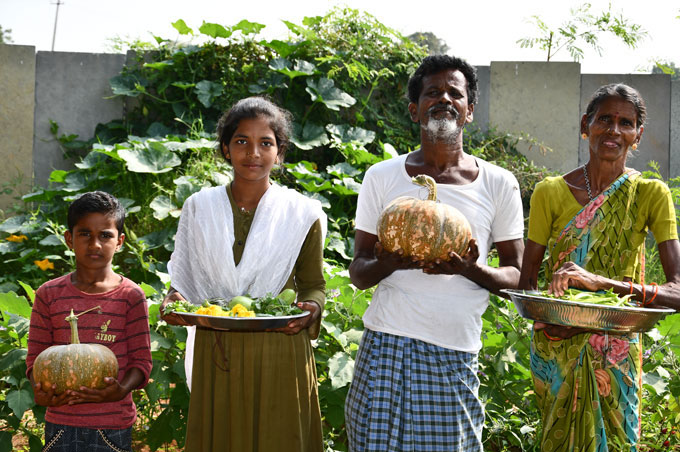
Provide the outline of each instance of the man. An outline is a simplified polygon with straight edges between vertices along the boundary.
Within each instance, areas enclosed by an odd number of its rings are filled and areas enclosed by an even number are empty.
[[[355,365],[355,373],[346,403],[346,419],[350,448],[353,452],[376,451],[482,451],[483,406],[478,398],[477,354],[481,346],[482,315],[488,304],[488,292],[517,286],[523,249],[523,216],[518,184],[512,173],[463,152],[463,127],[472,121],[477,94],[476,69],[463,60],[445,55],[426,57],[409,81],[409,112],[413,121],[420,124],[421,148],[413,152],[376,164],[367,171],[359,195],[356,222],[355,255],[349,269],[352,282],[362,290],[377,285],[371,304],[364,316],[365,331]],[[464,257],[451,252],[447,261],[420,262],[403,256],[401,252],[390,253],[384,250],[378,240],[376,227],[379,214],[390,201],[399,196],[423,197],[422,187],[411,183],[411,176],[429,174],[437,183],[438,200],[458,208],[471,224],[473,238]],[[494,243],[499,254],[499,268],[486,266],[487,253]]]

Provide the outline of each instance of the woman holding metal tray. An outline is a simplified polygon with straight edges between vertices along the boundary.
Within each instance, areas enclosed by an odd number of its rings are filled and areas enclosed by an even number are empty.
[[[183,207],[170,263],[171,289],[161,307],[183,298],[196,305],[214,296],[229,299],[241,295],[260,297],[270,293],[275,295],[288,288],[297,291],[297,306],[310,314],[291,319],[286,326],[274,331],[220,331],[203,327],[189,328],[185,364],[191,394],[186,443],[186,451],[270,451],[321,452],[323,447],[315,364],[310,340],[318,335],[325,294],[325,283],[322,270],[326,217],[319,202],[294,191],[270,182],[270,173],[274,165],[282,162],[290,130],[290,114],[263,97],[251,97],[238,102],[220,118],[217,130],[221,152],[233,167],[233,180],[230,185],[204,189],[188,198]],[[180,316],[162,311],[167,323],[183,324]]]
[[[536,186],[531,202],[528,239],[524,253],[520,289],[537,289],[539,272],[546,250],[548,254],[545,274],[549,292],[561,297],[569,286],[592,291],[613,289],[619,295],[629,295],[642,306],[680,308],[680,253],[673,201],[669,189],[662,181],[643,179],[638,171],[625,167],[629,151],[638,149],[647,113],[644,101],[636,90],[624,84],[612,84],[600,87],[593,95],[581,120],[581,137],[589,142],[589,162],[562,176],[547,178]],[[641,366],[642,356],[639,333],[615,334],[535,322],[531,348],[531,364],[536,396],[542,413],[541,451],[545,452],[564,451],[594,452],[620,450],[637,450],[640,425]],[[655,236],[667,282],[661,285],[644,281],[644,241],[649,229]]]

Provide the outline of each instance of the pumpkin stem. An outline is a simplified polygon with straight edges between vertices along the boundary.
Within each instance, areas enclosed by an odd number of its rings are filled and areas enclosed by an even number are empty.
[[[70,315],[64,319],[70,324],[71,330],[71,344],[80,344],[78,333],[77,322],[79,316],[91,311],[99,309],[101,313],[101,306],[96,306],[80,313],[75,315],[72,308]]]
[[[436,201],[437,199],[437,192],[436,183],[434,179],[430,176],[421,174],[414,177],[412,177],[412,182],[419,185],[426,187],[428,190],[428,195],[427,200]]]
[[[78,333],[77,324],[77,320],[78,318],[74,313],[72,308],[71,311],[70,315],[65,318],[66,321],[69,322],[71,329],[71,344],[78,344],[80,343]]]

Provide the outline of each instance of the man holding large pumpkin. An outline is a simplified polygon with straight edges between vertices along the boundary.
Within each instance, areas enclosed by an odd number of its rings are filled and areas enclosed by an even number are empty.
[[[523,215],[518,183],[511,173],[464,152],[462,129],[472,121],[477,94],[477,78],[475,68],[459,58],[438,54],[424,60],[409,81],[409,112],[413,121],[420,124],[421,147],[416,151],[376,164],[367,171],[359,196],[356,220],[355,255],[349,270],[352,282],[363,289],[377,285],[371,304],[364,316],[365,331],[357,357],[353,382],[346,403],[346,421],[351,450],[355,452],[436,450],[447,451],[482,451],[483,406],[478,398],[477,355],[481,345],[482,315],[488,304],[488,292],[517,286],[523,249]],[[428,175],[437,183],[438,201],[456,207],[469,222],[472,237],[466,249],[457,254],[452,246],[447,259],[423,260],[421,252],[405,253],[406,246],[390,252],[379,240],[378,220],[385,206],[401,196],[423,199],[423,188],[413,183],[412,177]],[[408,209],[400,217],[404,223],[402,228],[420,242],[428,236],[432,247],[441,239],[440,222],[429,217],[426,208],[419,208],[417,216],[409,215]],[[499,268],[486,266],[488,252],[493,243],[498,251]]]

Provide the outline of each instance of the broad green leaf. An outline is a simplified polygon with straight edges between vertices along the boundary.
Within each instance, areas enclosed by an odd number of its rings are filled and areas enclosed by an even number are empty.
[[[21,231],[23,225],[28,219],[28,217],[24,215],[19,215],[17,216],[13,216],[7,219],[0,224],[0,231],[5,232],[9,234],[15,234]]]
[[[333,389],[337,389],[346,386],[351,382],[354,368],[354,361],[346,352],[338,352],[328,361],[329,373]]]
[[[157,122],[153,122],[147,129],[146,134],[147,137],[165,137],[172,133],[172,129],[161,123]]]
[[[192,34],[193,36],[193,30],[189,27],[188,27],[183,19],[180,19],[175,22],[170,24],[181,34],[183,35]]]
[[[65,244],[64,240],[61,236],[54,234],[52,234],[48,236],[39,241],[39,244],[45,246],[65,246]]]
[[[355,104],[356,100],[348,94],[334,86],[333,80],[323,77],[317,80],[311,79],[307,79],[307,86],[306,91],[310,94],[312,101],[322,103],[328,108],[335,111],[339,111],[340,107],[349,107]]]
[[[275,51],[280,57],[285,58],[293,52],[297,46],[297,45],[289,43],[284,41],[278,40],[273,40],[268,42],[263,40],[261,43],[262,45],[271,49]]]
[[[112,91],[115,96],[121,96],[136,97],[140,94],[146,92],[145,86],[149,83],[145,80],[141,80],[131,75],[118,75],[111,78],[109,82]]]
[[[302,60],[296,60],[294,65],[289,61],[284,58],[277,58],[270,63],[269,67],[273,70],[285,75],[292,80],[297,77],[313,75],[316,71],[316,66],[308,61]]]
[[[138,241],[145,243],[147,250],[155,249],[164,246],[167,242],[172,241],[172,238],[175,233],[173,228],[168,228],[166,229],[159,230],[138,238]]]
[[[24,412],[34,406],[33,394],[28,390],[23,389],[19,390],[12,390],[8,391],[6,396],[6,400],[9,406],[12,410],[17,418],[20,419],[23,417]]]
[[[146,148],[130,150],[131,149],[122,149],[117,152],[125,160],[128,170],[139,173],[162,173],[171,171],[175,167],[181,164],[180,158],[172,152],[162,147],[152,145]]]
[[[75,164],[76,167],[80,169],[90,169],[106,165],[107,159],[106,155],[100,152],[89,152],[81,162]],[[52,178],[55,172],[54,170],[50,177]],[[62,180],[56,182],[63,182],[63,178]]]
[[[346,252],[346,242],[341,238],[335,237],[331,237],[330,242],[326,248],[329,250],[334,251],[341,255],[344,258],[349,260],[350,258]]]
[[[350,163],[342,162],[337,164],[326,167],[326,171],[330,174],[332,174],[341,178],[348,176],[352,177],[361,174],[361,171],[349,164]]]
[[[266,25],[249,21],[244,19],[237,24],[232,27],[232,31],[240,30],[244,35],[252,34],[256,34],[260,32]]]
[[[154,211],[153,215],[155,219],[161,220],[165,219],[174,212],[178,214],[173,216],[177,217],[181,211],[172,201],[170,198],[165,195],[159,195],[150,202],[149,207]]]
[[[140,288],[143,290],[146,297],[150,297],[153,295],[158,294],[158,292],[155,288],[144,282],[143,282],[139,284]]]
[[[285,20],[281,21],[285,24],[288,29],[297,35],[302,36],[307,39],[312,39],[316,37],[316,35],[313,31],[301,26]]]
[[[663,395],[667,390],[668,385],[665,379],[661,377],[655,373],[643,373],[642,378],[643,384],[653,388],[653,389],[657,395]]]
[[[656,328],[662,336],[672,337],[676,337],[680,335],[680,315],[674,314],[666,317],[658,323]]]
[[[203,24],[199,27],[199,31],[203,34],[209,36],[213,38],[227,38],[231,36],[232,32],[221,25],[214,23],[209,23],[203,22]]]
[[[165,61],[153,62],[145,63],[144,66],[145,68],[158,69],[162,69],[169,66],[173,66],[175,61],[171,60],[163,60]]]
[[[211,106],[214,99],[222,94],[223,90],[222,85],[208,80],[202,80],[196,84],[195,91],[198,99],[207,109]]]
[[[17,282],[24,290],[28,296],[31,304],[33,304],[35,299],[35,292],[31,286],[21,281],[17,281]]]
[[[301,128],[300,124],[294,123],[293,133],[291,138],[291,142],[300,149],[304,150],[308,150],[328,144],[330,140],[323,126],[309,122],[308,122]]]
[[[360,344],[362,336],[363,336],[363,330],[359,330],[354,328],[350,328],[349,330],[345,331],[345,336],[347,337],[348,341],[356,344]]]
[[[5,371],[13,367],[17,363],[25,361],[27,353],[27,349],[18,349],[16,348],[11,350],[5,354],[0,358],[0,371]]]
[[[358,127],[354,127],[344,124],[336,125],[338,124],[330,124],[325,127],[334,138],[342,143],[349,143],[351,142],[363,145],[371,143],[375,138],[375,132]]]
[[[0,293],[0,311],[17,315],[29,319],[31,314],[31,306],[26,298],[18,295],[14,292],[10,292],[6,293]]]
[[[168,349],[173,347],[173,343],[167,338],[159,334],[154,331],[150,331],[151,351],[157,351],[161,349]]]
[[[182,176],[173,181],[176,185],[175,194],[178,204],[183,205],[188,197],[204,188],[210,187],[212,185],[207,181],[198,181],[194,176]],[[172,211],[169,215],[175,216]]]
[[[13,444],[12,440],[13,434],[9,431],[4,430],[0,430],[0,452],[12,452]]]
[[[2,241],[1,243],[0,241],[0,254],[5,254],[17,251],[21,246],[19,243]]]
[[[61,183],[64,182],[65,178],[68,173],[68,171],[60,170],[54,170],[50,173],[49,180],[51,182]]]

